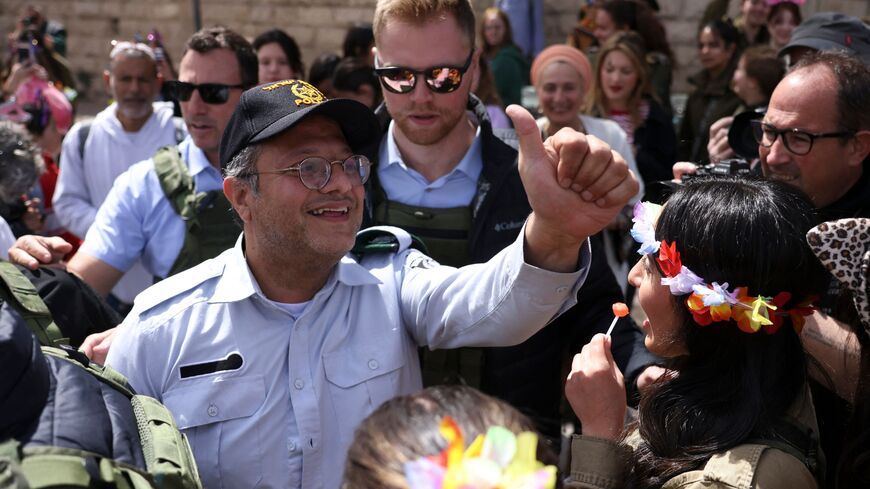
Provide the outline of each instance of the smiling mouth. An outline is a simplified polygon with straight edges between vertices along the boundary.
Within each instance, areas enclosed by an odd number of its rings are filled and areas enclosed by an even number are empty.
[[[312,210],[307,213],[316,216],[342,216],[348,214],[349,210],[349,207],[338,207],[334,208],[321,208]]]

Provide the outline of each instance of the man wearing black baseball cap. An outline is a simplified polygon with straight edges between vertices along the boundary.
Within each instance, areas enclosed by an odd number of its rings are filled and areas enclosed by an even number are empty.
[[[565,131],[543,143],[531,114],[522,110],[512,112],[521,145],[520,170],[533,210],[517,240],[489,262],[460,269],[440,266],[410,246],[411,236],[396,228],[372,228],[359,236],[374,237],[366,248],[354,247],[362,217],[364,190],[371,168],[366,149],[381,139],[374,116],[364,105],[348,100],[327,100],[310,83],[287,80],[246,90],[228,124],[220,148],[225,193],[244,228],[235,247],[202,264],[163,281],[142,293],[115,337],[107,362],[125,375],[137,392],[157,397],[167,405],[190,440],[205,487],[339,487],[346,450],[357,423],[384,401],[422,388],[417,347],[446,348],[473,345],[503,345],[521,342],[573,304],[591,259],[586,238],[604,227],[639,188],[622,158],[597,139]]]

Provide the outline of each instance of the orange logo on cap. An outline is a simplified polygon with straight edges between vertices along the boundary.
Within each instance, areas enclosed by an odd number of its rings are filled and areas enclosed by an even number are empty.
[[[296,96],[295,103],[297,106],[302,105],[312,105],[320,103],[325,100],[324,96],[317,88],[306,82],[301,80],[284,80],[262,87],[263,91],[271,91],[285,86],[289,86],[292,93]]]

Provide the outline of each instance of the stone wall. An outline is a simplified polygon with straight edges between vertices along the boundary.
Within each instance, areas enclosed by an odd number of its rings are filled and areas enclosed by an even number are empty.
[[[50,18],[63,22],[68,30],[68,57],[83,87],[81,112],[94,112],[106,103],[101,77],[111,39],[130,39],[137,32],[144,34],[155,27],[163,34],[169,52],[177,64],[184,40],[194,31],[193,1],[151,0],[42,0],[41,4]],[[299,42],[305,61],[309,63],[320,53],[339,50],[346,28],[356,22],[370,22],[376,0],[201,0],[202,25],[222,24],[230,26],[250,38],[265,30],[277,26],[286,30]],[[669,38],[677,57],[674,92],[684,91],[686,74],[698,69],[695,46],[695,32],[699,18],[707,2],[703,0],[659,0],[662,10],[660,14],[668,30]],[[544,20],[548,43],[562,42],[575,22],[579,0],[546,0]],[[823,10],[838,11],[858,16],[870,16],[870,0],[807,0],[802,9],[805,15]],[[21,0],[3,0],[0,4],[0,33],[10,33],[19,8],[28,2]],[[472,0],[479,11],[492,4],[493,0]],[[732,11],[736,11],[739,1],[732,0]]]

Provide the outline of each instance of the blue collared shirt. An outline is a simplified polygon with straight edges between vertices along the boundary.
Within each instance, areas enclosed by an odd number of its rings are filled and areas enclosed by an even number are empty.
[[[415,392],[422,388],[417,347],[452,348],[463,346],[502,346],[520,343],[576,302],[576,295],[585,278],[590,258],[588,243],[582,247],[578,272],[557,274],[524,263],[522,231],[517,240],[489,262],[457,269],[438,265],[416,250],[369,254],[361,262],[348,255],[337,264],[329,278],[296,319],[263,295],[245,260],[242,241],[216,258],[168,278],[143,292],[115,336],[107,362],[125,375],[138,393],[153,396],[165,403],[190,441],[204,486],[211,489],[251,487],[270,488],[338,489],[347,452],[357,425],[383,402],[395,396]],[[407,247],[411,236],[394,228]],[[216,361],[235,359],[218,367]]]
[[[468,206],[476,194],[478,180],[483,167],[479,126],[472,144],[456,167],[449,173],[431,182],[418,172],[410,168],[404,163],[394,137],[395,122],[391,121],[379,151],[379,163],[377,167],[379,183],[390,200],[407,205],[434,208],[447,208]]]
[[[184,222],[173,209],[160,184],[152,160],[148,159],[135,164],[116,179],[108,195],[97,213],[94,223],[89,230],[80,251],[94,257],[123,272],[129,270],[137,260],[141,259],[146,270],[153,275],[164,278],[168,275],[184,243],[186,231]],[[189,136],[178,146],[182,159],[187,163],[197,191],[220,190],[224,181],[219,170],[210,163],[202,150],[193,144]]]

